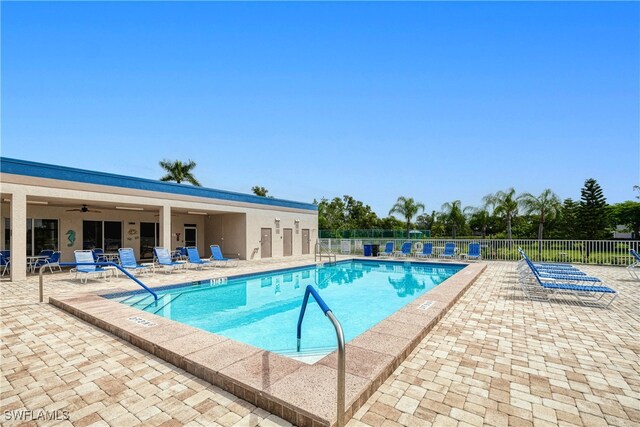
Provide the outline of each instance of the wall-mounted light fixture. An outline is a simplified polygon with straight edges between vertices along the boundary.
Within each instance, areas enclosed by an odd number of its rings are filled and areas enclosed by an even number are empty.
[[[196,215],[209,215],[205,212],[189,211],[188,210],[187,214]]]
[[[280,234],[280,218],[276,217],[275,220],[275,224],[276,234]]]
[[[116,206],[115,209],[122,210],[140,211],[142,211],[145,209],[138,207],[130,207]]]
[[[296,234],[299,234],[299,229],[300,221],[299,219],[295,219],[294,222],[295,226]]]
[[[46,201],[40,201],[30,200],[32,201],[27,201],[28,204],[43,205],[47,205],[50,203]]]

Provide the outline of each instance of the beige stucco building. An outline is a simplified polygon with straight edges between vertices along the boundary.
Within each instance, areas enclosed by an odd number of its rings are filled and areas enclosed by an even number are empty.
[[[210,244],[219,244],[224,255],[244,259],[292,256],[311,253],[318,234],[318,218],[316,205],[185,185],[6,158],[0,158],[1,211],[0,242],[2,250],[9,251],[11,281],[26,277],[29,256],[35,256],[43,249],[61,250],[61,261],[72,262],[74,250],[100,248],[107,252],[116,252],[119,247],[132,247],[138,259],[152,259],[154,246],[162,246],[173,250],[178,247],[197,246],[202,257],[210,257]]]

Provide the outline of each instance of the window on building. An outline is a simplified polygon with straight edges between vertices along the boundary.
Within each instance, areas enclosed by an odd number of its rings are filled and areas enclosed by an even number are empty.
[[[122,222],[118,221],[83,221],[83,249],[88,250],[95,248],[100,248],[107,252],[116,252],[122,245]]]
[[[27,234],[26,238],[27,256],[34,256],[39,254],[43,250],[59,250],[59,234],[58,219],[41,219],[27,218]],[[11,244],[8,242],[4,244]]]

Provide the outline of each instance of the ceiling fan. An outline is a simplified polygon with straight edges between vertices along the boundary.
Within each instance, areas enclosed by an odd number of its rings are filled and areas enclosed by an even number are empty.
[[[89,212],[94,213],[101,213],[101,210],[89,209],[86,204],[83,204],[81,208],[69,209],[66,211],[76,211],[85,213]]]

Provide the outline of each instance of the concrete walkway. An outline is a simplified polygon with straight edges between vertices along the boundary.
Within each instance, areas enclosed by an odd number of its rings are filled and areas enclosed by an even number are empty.
[[[610,309],[588,308],[574,304],[525,301],[517,285],[516,263],[491,262],[482,276],[350,421],[348,426],[493,425],[638,425],[640,418],[640,281],[633,281],[623,268],[584,266],[584,270],[602,278],[622,293]],[[2,282],[0,292],[1,379],[0,386],[3,425],[25,424],[25,417],[41,419],[25,425],[167,425],[280,426],[290,424],[48,304],[37,304],[37,277],[18,283]],[[157,274],[144,282],[155,285],[311,263],[312,257],[285,260],[242,262],[238,268],[171,275]],[[110,287],[136,287],[123,279],[80,285],[69,280],[68,273],[47,276],[45,295],[57,295]],[[47,416],[59,419],[46,421]]]

